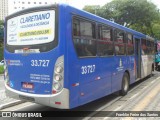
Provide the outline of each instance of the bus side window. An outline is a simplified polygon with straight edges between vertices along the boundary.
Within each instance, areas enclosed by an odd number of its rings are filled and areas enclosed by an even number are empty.
[[[126,53],[126,46],[125,33],[124,31],[116,29],[114,32],[114,36],[115,46],[115,54],[118,55],[125,55]]]
[[[98,34],[97,49],[98,47],[97,51],[99,56],[104,56],[113,55],[113,47],[112,32],[112,28],[109,26],[99,25],[98,28]]]
[[[147,51],[147,55],[150,55],[151,54],[151,50],[150,47],[151,49],[150,40],[146,40]]]
[[[141,39],[141,45],[142,51],[142,55],[147,55],[147,48],[146,43],[146,39]]]
[[[75,19],[74,17],[73,22],[73,40],[75,49],[78,56],[79,57],[89,57],[96,56],[96,48],[95,27],[95,23],[91,22],[87,20],[79,19],[81,18],[77,18]]]
[[[129,33],[127,35],[127,55],[133,55],[134,53],[134,46],[133,35]]]
[[[148,41],[147,47],[148,49],[149,54],[148,52],[149,55],[154,55],[154,42],[152,41]]]
[[[151,43],[152,53],[153,56],[155,53],[155,44],[153,40]]]
[[[79,32],[80,28],[80,24],[79,20],[75,19],[74,18],[73,25],[73,35],[76,36],[80,36],[80,30]]]

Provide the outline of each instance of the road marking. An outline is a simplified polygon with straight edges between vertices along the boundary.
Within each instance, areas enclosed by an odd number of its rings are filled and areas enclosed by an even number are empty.
[[[132,99],[138,95],[138,93],[134,94],[131,98],[128,99]]]
[[[155,80],[151,82],[152,83],[156,82],[155,81]]]
[[[154,80],[154,81],[160,79],[160,77],[159,77]]]

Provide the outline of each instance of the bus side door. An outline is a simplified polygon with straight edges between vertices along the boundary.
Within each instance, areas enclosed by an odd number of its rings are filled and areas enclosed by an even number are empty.
[[[141,49],[140,42],[140,38],[136,37],[135,38],[135,73],[136,79],[137,79],[141,78]]]

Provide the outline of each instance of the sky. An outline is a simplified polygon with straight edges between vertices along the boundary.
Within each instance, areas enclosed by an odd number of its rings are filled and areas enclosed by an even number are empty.
[[[149,0],[152,2],[160,9],[160,1],[158,0]]]
[[[112,0],[30,0],[28,1],[39,2],[37,1],[44,3],[46,1],[47,1],[48,4],[61,3],[66,3],[77,8],[82,9],[83,9],[85,5],[98,5],[102,6],[112,1]],[[22,6],[20,6],[19,7],[19,3],[16,2],[15,6],[14,4],[13,6],[13,0],[10,0],[9,1],[9,6],[12,6],[10,7],[9,8],[9,14],[11,14],[18,11],[22,9],[22,7],[26,8],[30,7],[34,7],[34,5],[40,5],[38,4],[33,4],[33,6],[25,6],[25,3],[23,7],[23,4],[20,4]],[[157,5],[160,10],[160,0],[149,0],[147,1],[151,1],[156,5]],[[25,2],[25,0],[21,0],[22,1]],[[18,1],[20,1],[20,0],[17,0]],[[14,0],[15,1],[17,1],[16,0]],[[41,5],[43,5],[42,3]]]
[[[62,3],[68,3],[68,4],[77,8],[81,9],[86,5],[101,5],[102,6],[109,2],[113,1],[111,0],[54,0]],[[154,4],[158,6],[159,10],[160,8],[160,1],[158,0],[148,0],[150,1],[154,3]]]
[[[111,1],[113,0],[66,0],[68,4],[69,3],[71,5],[77,7],[75,8],[84,9],[82,8],[86,5],[98,5],[102,6]],[[63,1],[65,0],[60,0]]]

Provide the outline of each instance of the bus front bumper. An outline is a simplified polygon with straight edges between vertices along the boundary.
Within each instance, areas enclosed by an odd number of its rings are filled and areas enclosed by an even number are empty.
[[[69,109],[69,90],[65,88],[62,88],[64,89],[60,92],[56,94],[51,95],[47,95],[33,94],[23,92],[15,90],[11,88],[5,84],[5,89],[6,95],[10,97],[15,99],[28,101],[32,102],[37,103],[51,107],[63,109]]]

